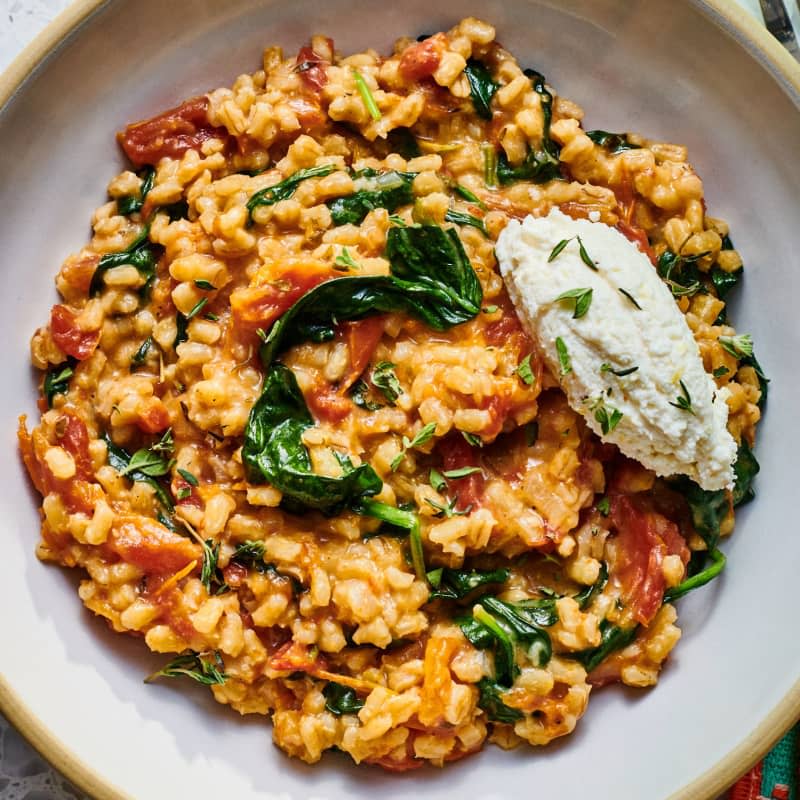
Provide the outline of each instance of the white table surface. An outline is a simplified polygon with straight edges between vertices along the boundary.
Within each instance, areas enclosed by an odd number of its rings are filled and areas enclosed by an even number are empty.
[[[84,796],[44,762],[38,755],[19,735],[0,713],[0,800],[84,800]],[[19,52],[60,12],[70,4],[70,0],[0,0],[0,71],[4,70]],[[761,23],[759,0],[736,0]],[[800,31],[800,7],[792,0],[787,1],[796,29]]]

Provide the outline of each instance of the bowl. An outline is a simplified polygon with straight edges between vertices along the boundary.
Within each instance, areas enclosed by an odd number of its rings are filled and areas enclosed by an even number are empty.
[[[0,670],[0,707],[31,742],[72,780],[94,797],[295,798],[437,797],[523,798],[535,794],[569,800],[591,796],[619,800],[704,799],[714,796],[763,754],[800,713],[800,638],[796,635],[794,594],[800,551],[792,513],[800,435],[797,419],[800,275],[795,240],[800,210],[800,69],[751,18],[724,0],[565,0],[442,0],[370,5],[344,0],[113,1],[86,0],[71,7],[14,64],[0,81],[0,239],[3,243],[0,331],[9,383],[0,396],[6,456],[2,461],[3,578],[0,591],[6,634]],[[13,434],[17,413],[35,411],[35,379],[28,361],[28,339],[56,298],[52,280],[63,258],[86,242],[89,215],[104,200],[106,182],[124,163],[112,135],[128,121],[144,118],[253,69],[265,44],[280,43],[290,53],[315,32],[330,34],[344,53],[368,46],[386,51],[397,36],[444,29],[469,13],[493,22],[503,43],[586,111],[586,127],[640,132],[659,140],[685,143],[705,186],[710,212],[727,220],[746,265],[744,288],[732,310],[738,330],[753,333],[761,362],[772,379],[768,412],[759,430],[757,500],[739,513],[736,534],[725,544],[730,567],[714,586],[679,602],[683,640],[653,691],[606,689],[595,698],[574,735],[545,749],[504,752],[493,747],[448,769],[389,775],[333,754],[312,768],[286,757],[271,744],[267,720],[241,717],[217,705],[199,688],[142,684],[158,662],[138,641],[115,635],[83,608],[76,594],[78,575],[37,562],[38,505],[16,455]]]

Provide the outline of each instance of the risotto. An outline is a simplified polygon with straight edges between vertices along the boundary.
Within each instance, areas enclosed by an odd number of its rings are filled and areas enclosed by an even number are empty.
[[[140,636],[166,662],[148,681],[185,677],[209,686],[216,699],[241,713],[271,716],[274,742],[290,755],[314,763],[330,747],[393,771],[437,765],[477,752],[487,740],[502,746],[543,745],[574,730],[594,688],[612,682],[651,687],[680,635],[674,601],[717,576],[726,562],[718,544],[734,527],[734,507],[752,498],[754,435],[768,387],[747,334],[737,334],[726,315],[726,300],[743,270],[724,221],[707,216],[702,185],[683,146],[585,128],[582,111],[498,44],[493,26],[470,17],[446,32],[398,41],[388,58],[371,50],[344,57],[321,35],[290,57],[269,46],[255,72],[120,132],[118,140],[132,166],[109,181],[109,199],[93,214],[90,244],[64,262],[55,280],[61,299],[31,340],[32,363],[41,371],[39,422],[30,431],[20,418],[19,441],[23,462],[42,497],[40,559],[83,570],[79,598],[115,630]],[[509,222],[553,211],[614,227],[646,255],[670,291],[728,410],[727,428],[738,448],[734,489],[704,490],[684,476],[658,477],[594,433],[567,401],[561,382],[517,317],[495,259],[495,241]]]

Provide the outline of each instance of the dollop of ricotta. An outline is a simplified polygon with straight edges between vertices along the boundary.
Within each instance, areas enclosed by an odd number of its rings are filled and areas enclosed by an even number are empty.
[[[575,220],[554,209],[545,217],[511,221],[498,238],[496,253],[505,283],[519,316],[554,375],[558,377],[572,408],[583,415],[589,426],[602,440],[616,444],[622,452],[662,476],[687,475],[707,491],[733,487],[737,445],[727,429],[727,388],[718,388],[704,369],[698,346],[668,287],[663,283],[648,258],[617,230],[597,221]],[[586,291],[576,312],[577,297],[557,300],[561,294],[592,289],[587,309]]]

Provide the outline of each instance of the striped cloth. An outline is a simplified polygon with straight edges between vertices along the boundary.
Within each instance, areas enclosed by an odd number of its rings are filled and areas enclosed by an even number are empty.
[[[779,742],[767,756],[737,782],[729,791],[726,800],[800,800],[798,789],[800,775],[798,770],[800,753],[798,746],[800,739],[800,723]]]

